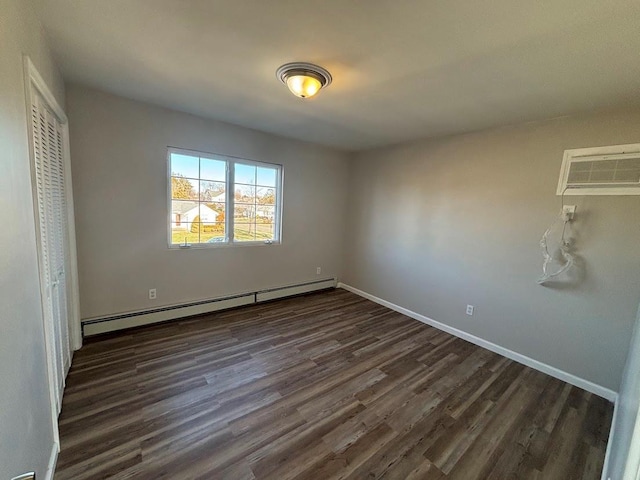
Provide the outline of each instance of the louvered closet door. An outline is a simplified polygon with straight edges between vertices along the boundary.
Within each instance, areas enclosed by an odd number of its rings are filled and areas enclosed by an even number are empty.
[[[62,126],[39,94],[34,93],[32,104],[33,135],[40,238],[41,276],[45,298],[44,306],[48,337],[49,359],[53,364],[57,406],[60,411],[66,374],[70,365],[71,352],[68,323],[67,285],[65,272],[67,263],[67,211],[65,197]]]

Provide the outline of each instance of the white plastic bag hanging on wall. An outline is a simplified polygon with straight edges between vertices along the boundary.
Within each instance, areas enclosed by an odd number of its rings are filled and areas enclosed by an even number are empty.
[[[571,247],[571,243],[567,236],[567,227],[573,218],[575,207],[569,208],[563,206],[563,210],[553,224],[544,233],[540,241],[540,246],[543,257],[542,276],[538,279],[537,283],[542,284],[565,273],[574,265],[575,261],[574,257],[570,251]],[[558,238],[554,240],[553,235],[556,226],[560,226],[561,230]]]

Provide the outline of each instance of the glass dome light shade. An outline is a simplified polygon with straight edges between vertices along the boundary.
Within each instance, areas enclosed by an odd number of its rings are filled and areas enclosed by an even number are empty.
[[[306,98],[311,97],[317,93],[321,89],[322,85],[318,79],[314,77],[302,74],[287,76],[286,83],[288,88],[293,94],[301,98]]]
[[[328,86],[332,81],[332,76],[327,70],[320,66],[304,62],[295,62],[284,64],[276,70],[276,77],[287,86],[291,93],[300,98],[308,98],[314,96],[322,89]]]

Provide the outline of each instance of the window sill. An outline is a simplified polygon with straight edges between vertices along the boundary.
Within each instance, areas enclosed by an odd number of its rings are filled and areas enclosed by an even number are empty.
[[[169,250],[183,250],[206,249],[220,249],[242,247],[261,247],[278,246],[282,245],[282,241],[274,241],[270,243],[266,243],[262,241],[257,241],[255,242],[241,242],[231,243],[191,244],[187,246],[176,244],[172,244],[168,246]]]

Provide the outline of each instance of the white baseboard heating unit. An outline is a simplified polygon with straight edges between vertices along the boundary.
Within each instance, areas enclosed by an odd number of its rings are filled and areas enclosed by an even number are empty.
[[[100,334],[192,316],[288,297],[336,287],[336,278],[326,279],[292,285],[271,288],[257,291],[238,294],[206,300],[191,302],[183,304],[173,305],[103,317],[86,319],[81,321],[83,337],[87,337]]]

